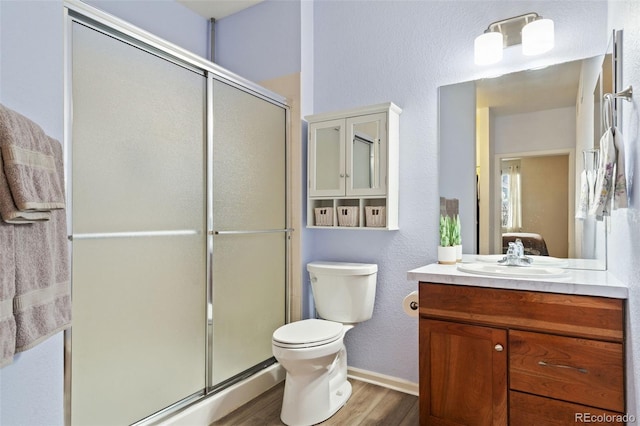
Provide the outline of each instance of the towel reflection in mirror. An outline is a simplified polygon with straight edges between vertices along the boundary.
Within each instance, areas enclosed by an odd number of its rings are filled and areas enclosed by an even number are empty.
[[[521,185],[520,160],[508,160],[503,162],[501,173],[501,202],[502,232],[518,232],[522,230],[522,198]]]

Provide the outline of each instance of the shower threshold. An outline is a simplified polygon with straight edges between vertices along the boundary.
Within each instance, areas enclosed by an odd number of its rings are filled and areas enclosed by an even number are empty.
[[[132,426],[175,426],[187,424],[199,424],[206,425],[220,419],[274,386],[284,381],[286,374],[285,370],[274,360],[262,363],[216,386],[205,395],[201,393],[193,395],[173,405],[162,411],[133,424]]]

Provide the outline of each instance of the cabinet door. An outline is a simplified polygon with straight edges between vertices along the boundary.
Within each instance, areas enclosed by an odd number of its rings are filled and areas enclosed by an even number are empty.
[[[346,177],[345,166],[345,120],[340,119],[314,123],[309,124],[308,168],[309,184],[309,197],[328,196],[338,196],[345,195],[345,181]]]
[[[349,118],[346,123],[349,137],[346,144],[346,195],[386,195],[387,169],[387,131],[386,127],[387,113],[378,113]]]
[[[426,319],[420,319],[420,361],[420,413],[421,425],[461,425],[490,426],[507,425],[507,330]]]

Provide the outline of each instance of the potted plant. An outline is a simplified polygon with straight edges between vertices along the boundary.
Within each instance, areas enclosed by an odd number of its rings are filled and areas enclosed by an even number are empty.
[[[440,215],[440,225],[439,229],[440,237],[440,243],[438,247],[438,263],[443,264],[456,264],[456,248],[453,242],[453,231],[455,227],[451,218],[447,215]]]
[[[452,243],[456,249],[456,261],[462,261],[462,256],[461,233],[461,225],[460,218],[458,214],[456,214],[455,219],[451,219],[452,231]]]

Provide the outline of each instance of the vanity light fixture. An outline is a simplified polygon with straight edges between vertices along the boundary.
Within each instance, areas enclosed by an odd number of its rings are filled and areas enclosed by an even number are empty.
[[[552,20],[543,18],[535,12],[522,15],[498,21],[490,24],[483,34],[477,37],[474,42],[474,60],[477,65],[487,65],[499,62],[502,58],[504,48],[522,43],[523,55],[535,55],[547,52],[554,46],[554,24]]]

